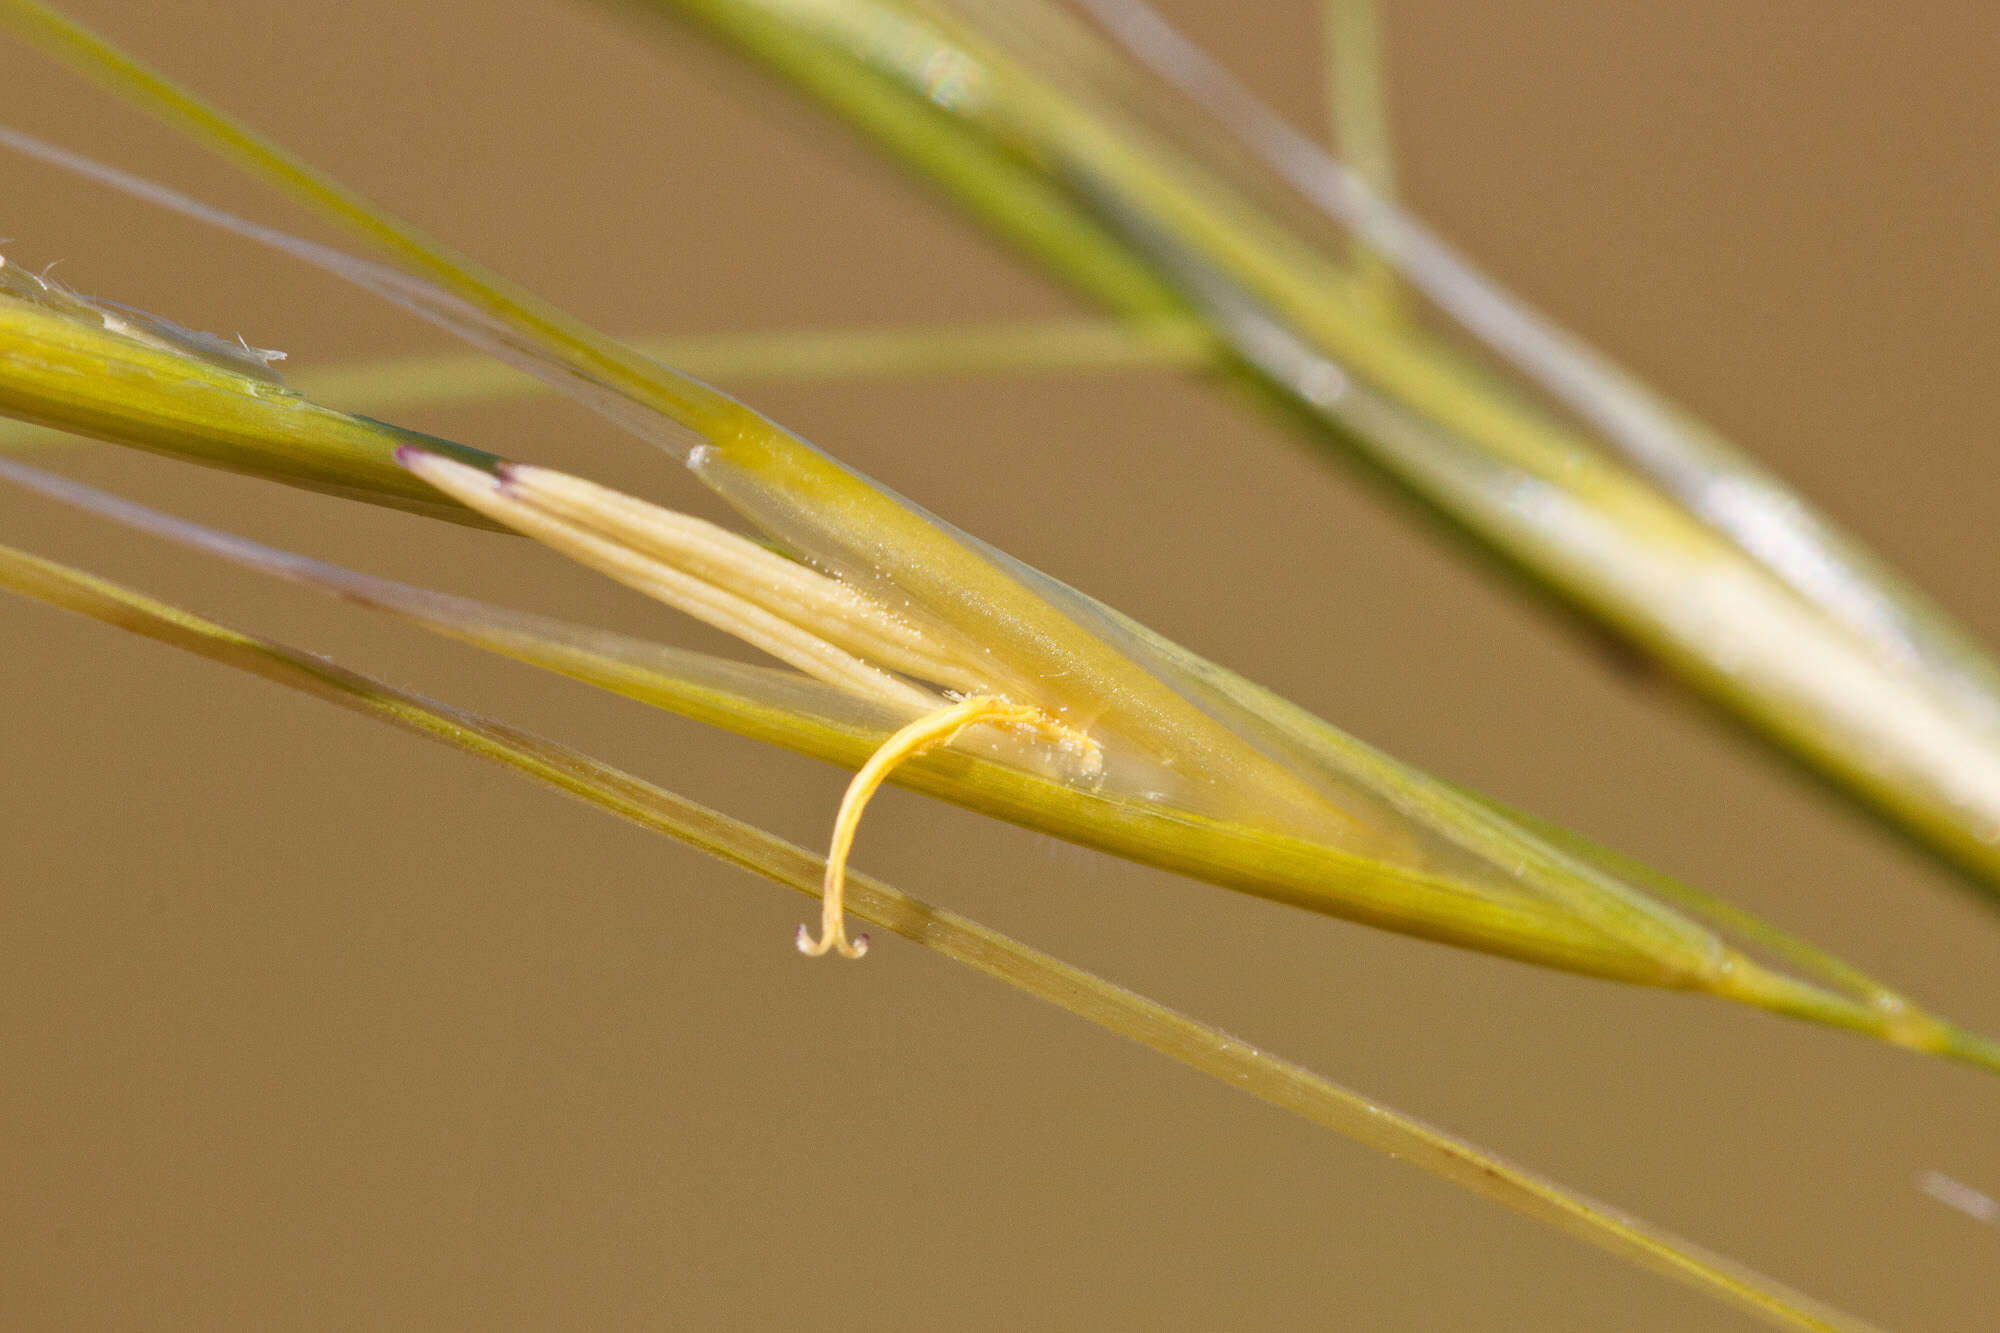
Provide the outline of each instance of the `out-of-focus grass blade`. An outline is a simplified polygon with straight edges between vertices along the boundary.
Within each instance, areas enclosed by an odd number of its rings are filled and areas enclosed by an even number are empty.
[[[1856,1333],[1870,1326],[1798,1292],[1520,1168],[1224,1033],[984,927],[856,874],[849,881],[849,909],[861,918],[1260,1098],[1756,1316],[1775,1327]],[[824,863],[802,849],[570,749],[482,717],[428,700],[334,665],[323,658],[240,633],[101,579],[8,547],[0,547],[0,587],[91,617],[404,728],[518,772],[804,894],[818,895]]]
[[[2000,700],[1991,663],[1966,635],[1778,482],[1503,293],[1289,127],[1273,128],[1232,84],[1131,0],[1088,3],[1305,194],[1326,206],[1426,296],[1594,428],[1632,467],[1524,392],[1479,371],[1465,350],[1367,296],[1351,271],[1240,181],[1234,164],[1214,166],[1158,123],[1129,66],[1046,6],[904,3],[887,0],[675,0],[671,3],[829,104],[1078,285],[1120,311],[1171,303],[1201,316],[1272,389],[1516,568],[1597,618],[1991,887],[2000,881]],[[1130,278],[1135,259],[1153,285]]]
[[[491,457],[423,434],[325,408],[286,388],[273,375],[210,353],[187,334],[120,307],[84,298],[0,260],[0,415],[325,492],[480,526],[491,522],[421,484],[394,461],[396,448],[412,444],[447,451],[470,462]]]
[[[1320,11],[1332,139],[1339,154],[1376,195],[1388,200],[1396,195],[1394,151],[1384,84],[1386,67],[1380,13],[1376,0],[1321,0]],[[1364,240],[1358,240],[1351,258],[1361,282],[1386,313],[1401,306],[1405,294],[1393,264]]]
[[[0,421],[0,454],[21,454],[75,445],[84,438],[70,432],[14,419]]]
[[[1219,351],[1204,328],[1192,320],[1162,320],[1140,326],[1101,319],[1062,319],[1030,323],[873,330],[794,331],[645,337],[631,341],[638,352],[699,377],[732,386],[769,382],[847,381],[1139,370],[1190,370],[1214,363]],[[551,392],[547,385],[503,363],[477,356],[439,355],[292,373],[292,383],[319,399],[373,411],[495,402]]]
[[[1446,314],[1601,432],[1604,442],[1810,602],[1896,660],[1918,664],[1967,694],[1966,703],[1989,718],[2000,712],[2000,670],[1933,606],[1768,471],[1493,282],[1391,201],[1384,169],[1389,147],[1369,97],[1345,108],[1367,131],[1354,145],[1342,140],[1343,163],[1298,132],[1148,6],[1146,0],[1078,0],[1145,66],[1196,102],[1296,191],[1383,253]],[[1370,0],[1328,0],[1349,59],[1362,62],[1350,82],[1373,83],[1380,60]]]

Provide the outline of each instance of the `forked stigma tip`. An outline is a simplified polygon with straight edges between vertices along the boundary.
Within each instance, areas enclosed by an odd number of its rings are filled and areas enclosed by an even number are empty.
[[[795,936],[795,943],[800,953],[810,957],[819,957],[831,952],[838,952],[842,957],[857,959],[868,953],[869,936],[864,933],[848,938],[841,930],[828,928],[819,940],[814,940],[810,934],[808,926],[802,923],[798,926]]]

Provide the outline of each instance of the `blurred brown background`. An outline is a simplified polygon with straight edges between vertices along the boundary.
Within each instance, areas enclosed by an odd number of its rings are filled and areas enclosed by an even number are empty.
[[[789,941],[811,904],[440,748],[62,613],[0,602],[0,740],[11,781],[0,874],[0,1319],[15,1327],[1564,1328],[1743,1327],[1731,1313],[891,940],[860,966],[802,963]],[[1493,272],[1775,464],[1996,643],[1991,434],[1999,409],[1992,7],[1696,3],[1668,6],[1391,0],[1387,15],[1400,165],[1413,204]],[[1157,375],[754,389],[757,405],[939,513],[1404,757],[1594,834],[1800,931],[1976,1028],[2000,1031],[2000,918],[1946,873],[1447,552],[1388,503],[1213,387]],[[1241,899],[890,792],[866,821],[857,862],[1894,1328],[1991,1328],[2000,1234],[1917,1188],[1931,1170],[2000,1196],[2000,1088],[1990,1078],[1720,1004],[1547,974]],[[604,327],[633,332],[911,325],[1066,313],[1073,305],[814,112],[691,36],[588,3],[74,0],[73,10],[343,179]],[[561,737],[809,844],[824,840],[842,775],[381,624],[8,493],[0,537]],[[296,266],[9,158],[0,164],[7,255],[92,292],[292,353],[294,368],[445,346],[441,335]],[[378,571],[708,645],[655,607],[522,545],[93,447],[60,465],[179,511]],[[11,43],[0,47],[0,119],[262,217],[314,230],[270,196]],[[686,478],[573,408],[541,405],[398,415],[406,423],[702,506]],[[1312,5],[1169,7],[1287,111],[1321,124]]]

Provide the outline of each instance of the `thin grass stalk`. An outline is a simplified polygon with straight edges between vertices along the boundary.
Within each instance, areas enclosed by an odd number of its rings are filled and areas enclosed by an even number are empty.
[[[855,916],[1277,1106],[1779,1327],[1833,1333],[1864,1333],[1873,1326],[1617,1210],[1557,1185],[1210,1026],[865,875],[849,878],[848,903]],[[825,859],[561,745],[466,711],[431,701],[284,645],[249,636],[92,575],[0,545],[0,586],[286,686],[498,764],[812,898],[821,894]]]

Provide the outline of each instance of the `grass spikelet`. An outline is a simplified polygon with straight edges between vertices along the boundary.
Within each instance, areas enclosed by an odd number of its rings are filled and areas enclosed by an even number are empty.
[[[38,557],[0,547],[0,584],[443,741],[822,899],[820,934],[799,933],[803,952],[861,954],[849,913],[1634,1262],[1786,1328],[1863,1328],[1859,1322],[1120,988],[848,870],[866,805],[889,782],[1097,849],[1316,912],[1592,978],[1703,994],[2000,1072],[2000,1045],[1935,1016],[1847,962],[1589,841],[1417,770],[950,525],[684,370],[601,333],[431,241],[34,0],[0,0],[0,18],[395,256],[395,269],[230,216],[149,182],[5,132],[9,146],[340,275],[452,332],[509,368],[496,380],[470,370],[454,391],[487,394],[524,371],[620,424],[736,509],[740,531],[591,479],[338,412],[284,386],[263,353],[0,268],[0,412],[177,457],[521,535],[715,628],[778,664],[741,663],[398,582],[208,529],[1,458],[0,478],[107,519],[526,663],[853,769],[822,859],[560,746],[405,692]],[[1726,656],[1746,685],[1722,696],[1950,848],[2000,808],[1979,664],[1887,579],[1862,581],[1896,612],[1877,635],[1822,585],[1804,586],[1634,451],[1604,421],[1473,369],[1472,346],[1440,336],[1441,298],[1394,206],[1329,247],[1155,121],[1140,85],[1093,40],[1029,3],[989,22],[984,6],[851,0],[746,0],[713,9],[741,41],[853,110],[1122,314],[1144,316],[1139,363],[1205,364],[1226,348],[1238,377],[1358,448],[1528,570],[1706,683]],[[1037,358],[1006,337],[968,336],[959,361],[867,339],[752,351],[812,373],[878,373],[885,367],[1072,363],[1136,355],[1097,327],[1060,354]],[[1373,95],[1352,71],[1335,91],[1365,141]],[[1342,0],[1327,11],[1366,27],[1370,6]],[[1749,477],[1713,451],[1703,477]],[[1909,777],[1903,795],[1881,792],[1884,772]]]
[[[1392,929],[1610,979],[1707,992],[1989,1066],[1995,1049],[1906,1005],[1894,1011],[1764,966],[1713,929],[1565,847],[1354,740],[922,512],[722,393],[637,354],[456,258],[84,33],[33,5],[102,76],[222,145],[302,197],[410,256],[443,286],[387,275],[364,263],[233,219],[221,223],[405,302],[482,346],[491,346],[631,425],[648,439],[683,453],[687,466],[793,556],[869,601],[975,647],[984,692],[1039,710],[1094,745],[1089,779],[1014,770],[985,786],[943,780],[953,798],[1035,827],[1224,885]],[[505,465],[475,454],[470,468],[438,468],[468,498],[628,579],[683,599],[851,693],[921,716],[941,703],[749,600],[689,577],[603,530],[630,509],[607,501],[593,531],[506,494]],[[154,199],[170,192],[128,178],[113,182]],[[216,221],[214,209],[178,199],[171,206]]]

